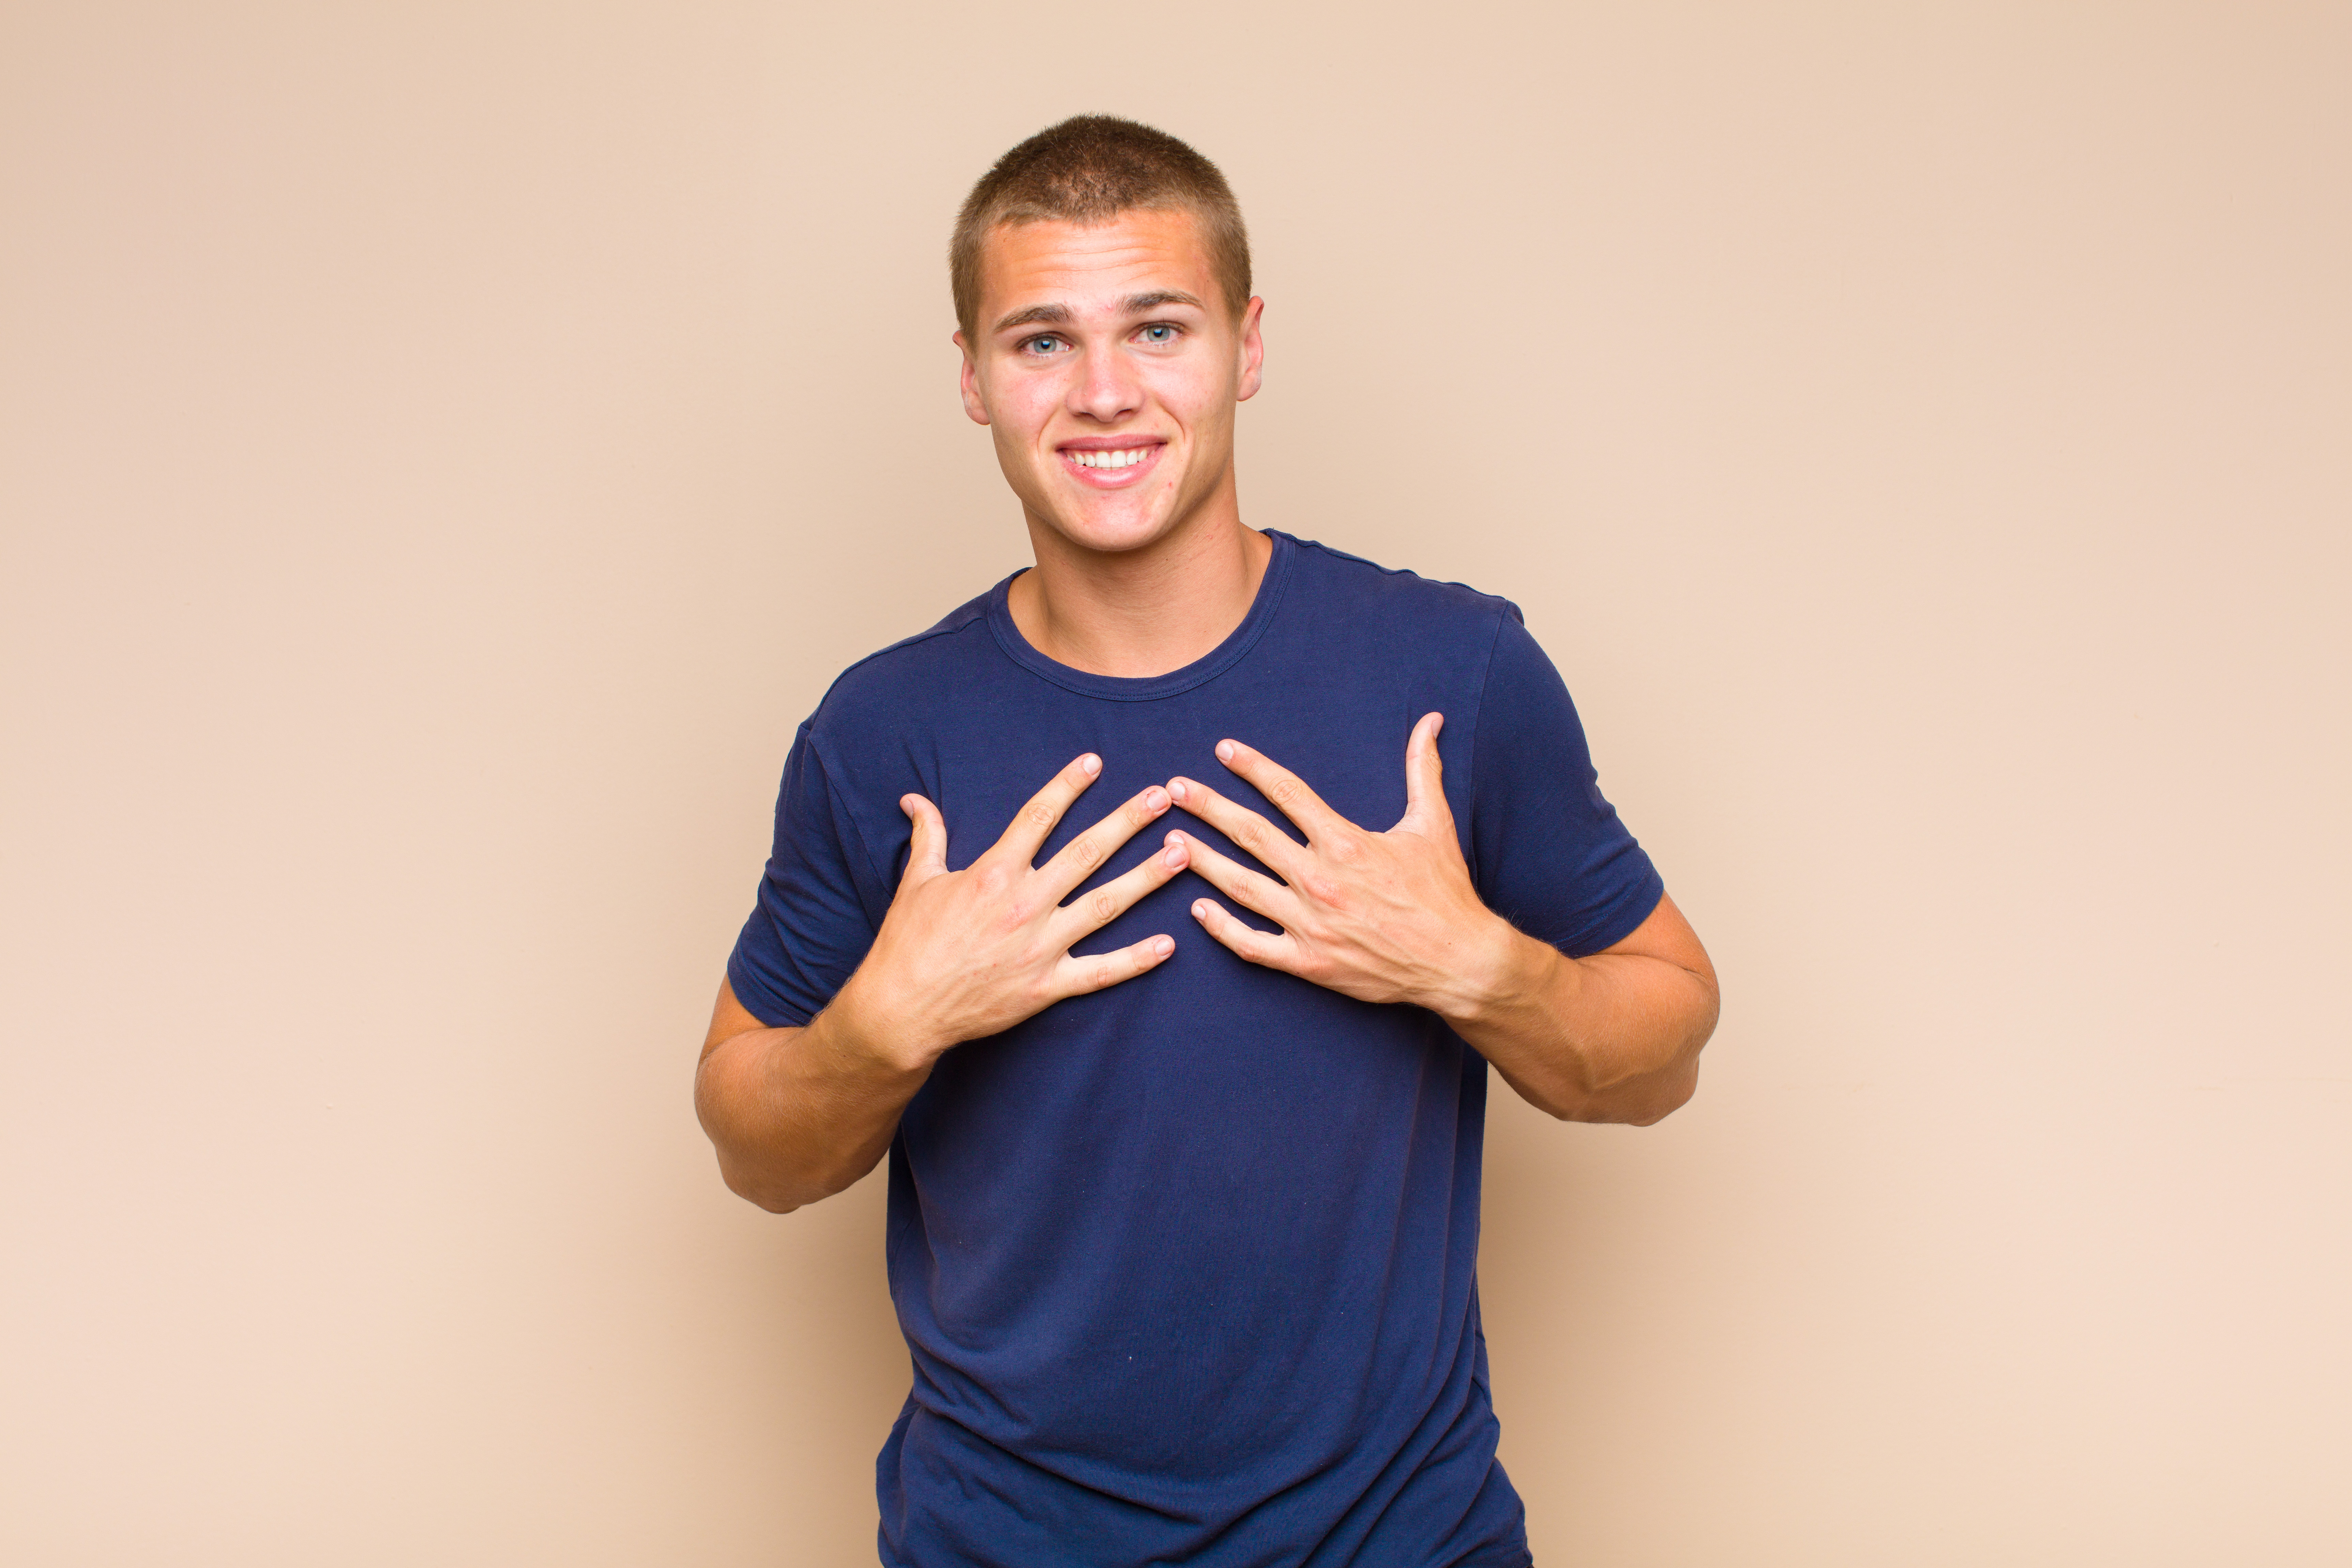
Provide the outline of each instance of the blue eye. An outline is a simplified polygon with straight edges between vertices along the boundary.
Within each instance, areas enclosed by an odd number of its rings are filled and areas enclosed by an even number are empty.
[[[1168,324],[1155,324],[1144,328],[1141,334],[1145,341],[1156,344],[1164,344],[1173,342],[1177,329]]]
[[[1034,353],[1051,353],[1063,343],[1058,337],[1048,335],[1041,335],[1027,341],[1024,346]]]

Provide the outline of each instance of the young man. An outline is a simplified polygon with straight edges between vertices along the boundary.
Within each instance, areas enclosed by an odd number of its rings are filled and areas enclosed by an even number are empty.
[[[779,1213],[843,1190],[889,1153],[888,1269],[915,1384],[878,1462],[882,1558],[893,1566],[1202,1563],[1496,1568],[1528,1563],[1520,1502],[1499,1467],[1474,1280],[1486,1068],[1557,1117],[1650,1123],[1687,1100],[1717,1005],[1708,958],[1597,786],[1569,695],[1509,603],[1243,525],[1233,464],[1235,406],[1258,388],[1263,349],[1240,215],[1218,171],[1181,142],[1125,121],[1087,116],[1011,151],[971,192],[950,250],[964,398],[1021,501],[1037,564],[842,675],[796,737],[784,774],[772,858],[722,986],[697,1078],[697,1105],[731,1189]]]

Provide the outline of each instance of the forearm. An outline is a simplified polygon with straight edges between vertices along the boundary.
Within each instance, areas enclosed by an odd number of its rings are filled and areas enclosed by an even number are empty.
[[[849,1014],[836,1005],[799,1028],[752,1028],[711,1045],[697,1070],[697,1111],[717,1151],[722,1175],[730,1190],[762,1207],[780,1214],[842,1191],[870,1171],[888,1147],[903,1107],[929,1077],[929,1062],[912,1068],[896,1063],[856,1037]]]
[[[1617,950],[1577,960],[1505,924],[1489,937],[1491,957],[1478,983],[1441,1007],[1456,1031],[1481,1052],[1522,1098],[1562,1120],[1652,1124],[1686,1101],[1696,1089],[1699,1052],[1714,1029],[1718,1009],[1717,985],[1702,954],[1692,963]]]

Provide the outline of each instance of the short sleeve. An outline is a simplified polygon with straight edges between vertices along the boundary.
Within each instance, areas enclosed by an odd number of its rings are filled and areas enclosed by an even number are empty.
[[[1519,929],[1577,958],[1601,951],[1630,935],[1656,907],[1664,891],[1663,880],[1600,789],[1581,724],[1561,677],[1520,621],[1515,605],[1501,620],[1486,679],[1473,749],[1470,837],[1475,882],[1484,901]]]
[[[804,1025],[826,1005],[866,955],[889,898],[871,868],[856,826],[832,786],[807,723],[803,724],[788,757],[776,811],[773,847],[756,900],[728,963],[728,977],[738,999],[750,1013],[772,1028]]]

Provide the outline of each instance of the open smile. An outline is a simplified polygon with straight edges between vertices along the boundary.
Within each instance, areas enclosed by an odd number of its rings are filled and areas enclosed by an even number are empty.
[[[1157,439],[1137,441],[1129,446],[1073,446],[1061,447],[1058,454],[1067,470],[1088,487],[1106,489],[1126,488],[1140,482],[1154,467],[1166,443]]]

